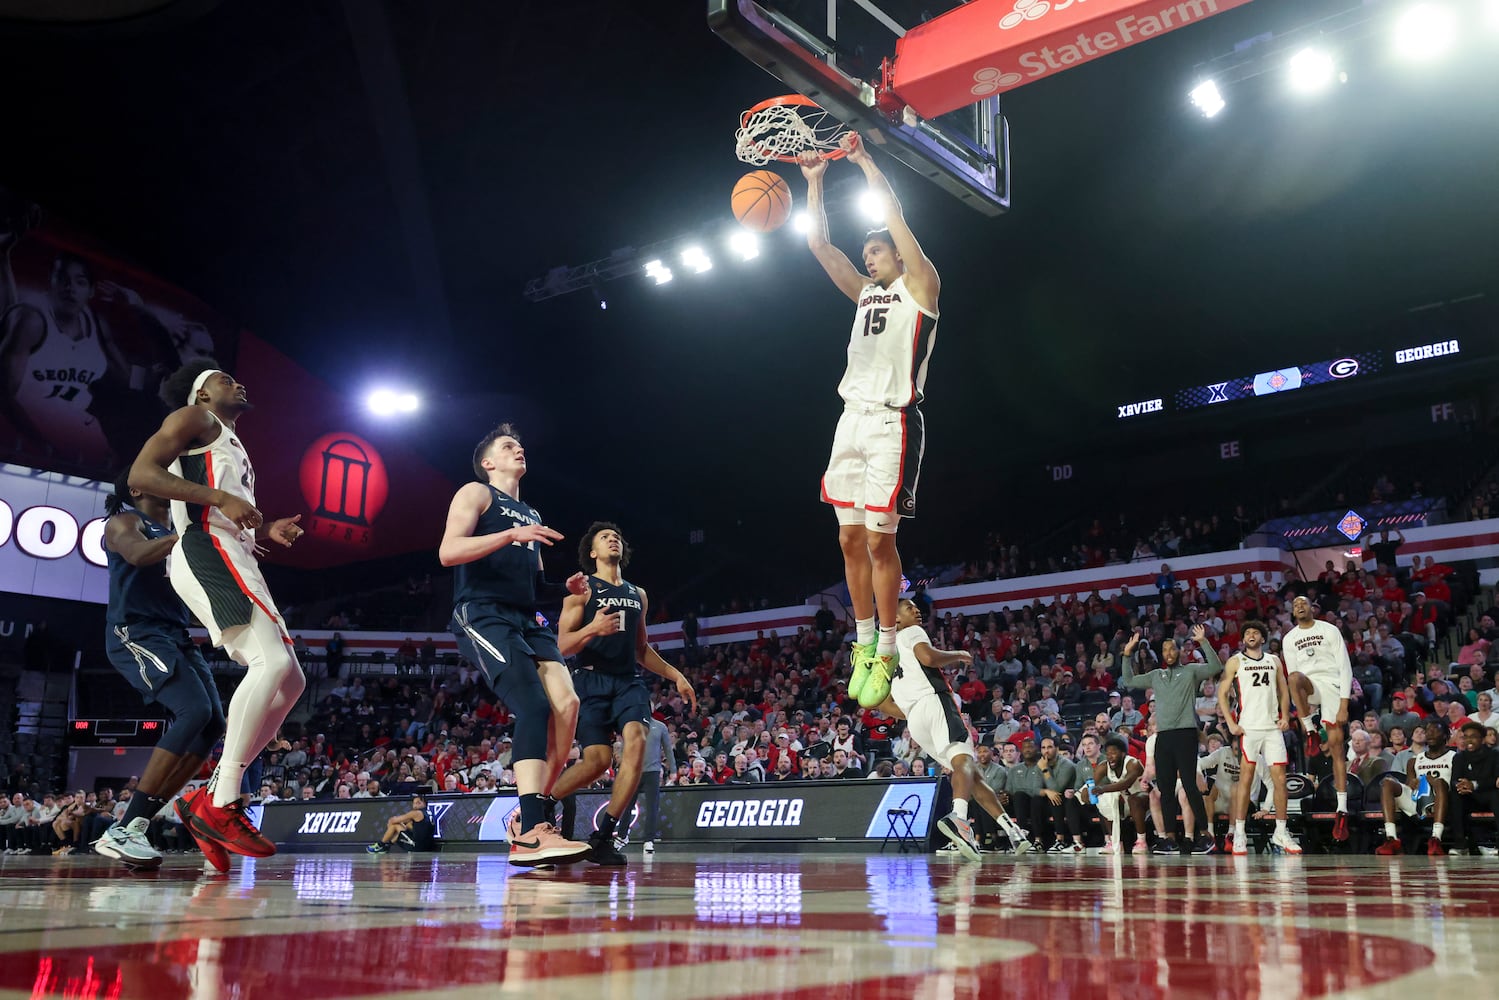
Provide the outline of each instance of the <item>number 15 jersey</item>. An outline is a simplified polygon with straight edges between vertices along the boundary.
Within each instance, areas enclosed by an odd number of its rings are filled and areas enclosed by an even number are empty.
[[[843,400],[850,404],[900,409],[922,402],[929,359],[935,343],[937,315],[920,307],[907,287],[903,275],[886,288],[871,282],[860,291],[847,354],[847,366],[838,391]]]

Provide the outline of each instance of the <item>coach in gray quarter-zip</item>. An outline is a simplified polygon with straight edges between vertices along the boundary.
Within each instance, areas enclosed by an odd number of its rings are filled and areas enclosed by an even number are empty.
[[[1175,642],[1168,637],[1161,646],[1162,667],[1137,675],[1133,671],[1135,651],[1142,637],[1138,628],[1121,653],[1121,687],[1154,691],[1155,705],[1153,716],[1157,723],[1155,758],[1158,785],[1161,791],[1167,830],[1163,832],[1170,845],[1177,845],[1175,810],[1177,781],[1181,781],[1196,822],[1196,829],[1203,832],[1195,852],[1213,853],[1215,843],[1196,781],[1199,734],[1194,704],[1201,681],[1220,676],[1222,663],[1206,638],[1206,629],[1200,625],[1193,628],[1192,637],[1207,659],[1204,664],[1183,665]],[[1189,844],[1182,849],[1190,853],[1195,849]]]

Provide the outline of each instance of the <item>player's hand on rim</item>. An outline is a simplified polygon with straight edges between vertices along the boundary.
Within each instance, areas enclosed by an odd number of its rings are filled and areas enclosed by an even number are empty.
[[[847,160],[853,164],[861,164],[873,162],[867,151],[861,135],[856,131],[850,131],[842,134],[839,138],[839,148],[844,151]]]
[[[825,173],[828,163],[816,150],[804,150],[798,154],[798,163],[805,178],[810,181],[820,178]]]

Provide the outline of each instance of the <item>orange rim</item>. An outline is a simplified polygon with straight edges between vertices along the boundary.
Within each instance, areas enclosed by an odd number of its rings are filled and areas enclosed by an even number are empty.
[[[774,106],[793,106],[808,107],[823,110],[815,101],[801,94],[789,94],[775,97],[762,101],[748,109],[741,115],[741,128],[746,128],[753,115]],[[844,158],[847,154],[842,148],[829,151],[823,151],[818,154],[822,160],[834,160]],[[776,155],[771,158],[781,162],[798,163],[800,157],[787,155]]]

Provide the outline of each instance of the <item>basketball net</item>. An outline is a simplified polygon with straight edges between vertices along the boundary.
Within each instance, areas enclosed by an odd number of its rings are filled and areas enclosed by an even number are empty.
[[[737,158],[746,163],[763,166],[771,161],[796,162],[802,152],[816,151],[824,159],[842,158],[845,154],[839,146],[839,138],[846,130],[842,123],[809,99],[800,95],[787,95],[762,102],[743,113],[740,127],[735,133]]]

